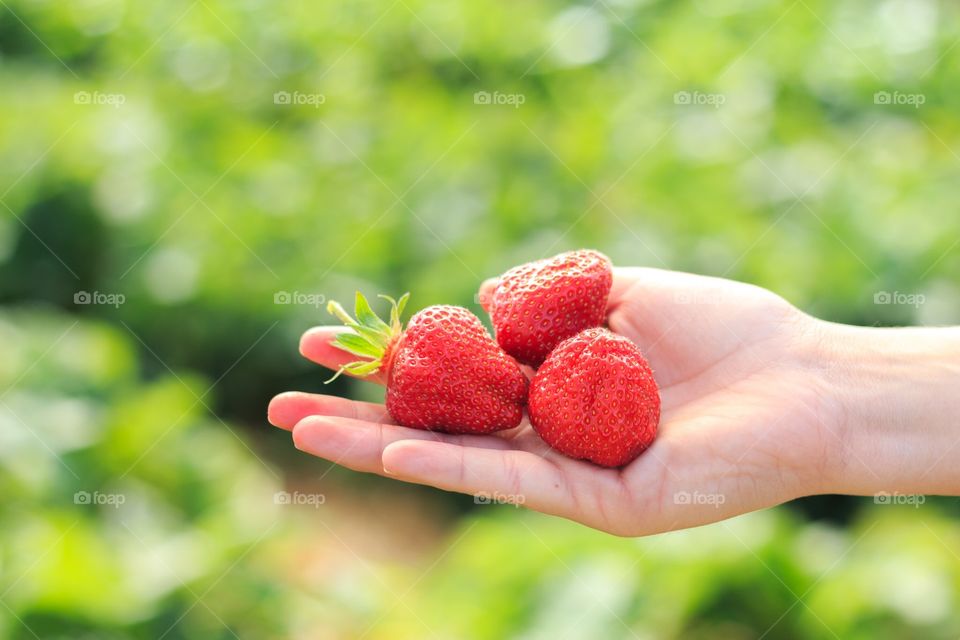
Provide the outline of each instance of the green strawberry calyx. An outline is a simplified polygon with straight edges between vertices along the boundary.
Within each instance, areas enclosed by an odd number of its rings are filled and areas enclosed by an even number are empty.
[[[355,304],[355,319],[336,301],[329,301],[326,310],[341,321],[354,332],[342,332],[330,343],[336,347],[365,359],[352,362],[342,365],[333,377],[325,382],[330,383],[345,372],[355,376],[364,377],[378,372],[384,364],[384,359],[391,347],[402,333],[403,328],[400,318],[410,294],[406,293],[397,300],[385,295],[377,296],[391,303],[390,321],[389,325],[373,312],[367,299],[357,290]]]

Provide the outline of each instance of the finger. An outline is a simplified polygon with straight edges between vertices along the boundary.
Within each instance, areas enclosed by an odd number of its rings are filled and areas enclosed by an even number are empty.
[[[741,301],[746,302],[755,301],[758,295],[775,298],[770,292],[755,286],[722,278],[700,275],[686,272],[646,267],[615,267],[610,299],[611,307],[627,299],[634,298],[645,300],[651,307],[694,303],[698,307],[735,304]]]
[[[631,289],[640,282],[643,275],[641,268],[629,267],[613,267],[613,278],[611,290],[608,299],[608,308],[614,308],[620,304]]]
[[[268,407],[268,421],[275,426],[289,430],[306,417],[316,415],[339,417],[375,422],[394,423],[383,405],[379,404],[351,400],[335,396],[297,392],[285,392],[273,398]]]
[[[478,295],[478,301],[484,310],[489,313],[494,291],[498,282],[498,278],[488,278],[481,284]]]
[[[328,416],[313,416],[303,419],[293,427],[293,442],[298,449],[355,470],[383,474],[382,457],[384,449],[394,442],[405,440],[424,440],[468,446],[505,449],[510,447],[509,443],[501,438],[492,436],[451,435],[378,422]]]
[[[571,495],[571,487],[560,468],[553,463],[533,453],[516,449],[498,450],[461,446],[444,442],[417,440],[404,440],[388,445],[383,452],[382,464],[388,475],[405,481],[432,486],[445,490],[486,497],[495,501],[521,505],[538,511],[581,520],[574,511],[577,500]]]
[[[306,358],[316,363],[335,371],[344,365],[362,359],[355,355],[340,349],[331,344],[338,334],[350,330],[344,327],[328,326],[313,327],[303,334],[300,341],[300,353]],[[363,378],[365,380],[379,384],[386,384],[382,370]]]

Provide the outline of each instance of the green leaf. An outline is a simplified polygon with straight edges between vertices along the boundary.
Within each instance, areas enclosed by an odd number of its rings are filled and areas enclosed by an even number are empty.
[[[402,295],[397,304],[397,312],[398,318],[403,316],[402,315],[405,307],[410,297],[410,293],[408,291]]]
[[[380,369],[380,360],[373,361],[357,361],[343,365],[332,377],[325,381],[325,385],[332,382],[345,372],[361,377],[369,375],[376,372]]]
[[[381,350],[385,350],[390,341],[392,333],[388,332],[380,331],[358,325],[351,327],[369,342],[378,346]]]
[[[372,343],[363,336],[345,332],[337,336],[333,343],[337,347],[359,356],[378,359],[382,357],[384,349]]]
[[[373,312],[364,296],[358,291],[356,295],[355,312],[360,324],[372,329],[389,333],[390,327],[385,323]]]
[[[326,309],[354,331],[341,333],[332,341],[333,345],[345,351],[367,359],[346,364],[327,382],[331,382],[345,371],[358,376],[368,375],[380,370],[383,356],[389,346],[399,335],[402,329],[397,311],[397,303],[391,300],[393,325],[388,325],[375,314],[361,292],[357,291],[355,304],[356,320],[349,315],[337,301],[330,301]]]
[[[390,296],[383,294],[378,294],[378,297],[387,301],[391,304],[390,319],[391,319],[390,326],[393,328],[398,326],[399,321],[399,317],[397,311],[397,303],[395,299]]]
[[[391,297],[380,293],[379,297],[388,301],[391,305],[391,328],[394,332],[398,332],[402,329],[401,317],[402,313],[410,294],[407,292],[398,301]]]
[[[353,375],[364,376],[377,372],[380,368],[381,363],[378,361],[372,361],[374,362],[353,363],[346,365],[346,369]]]

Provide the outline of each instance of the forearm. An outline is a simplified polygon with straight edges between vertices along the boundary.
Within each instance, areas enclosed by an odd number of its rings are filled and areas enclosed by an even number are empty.
[[[832,399],[836,417],[834,434],[842,444],[826,480],[831,491],[862,494],[891,493],[960,495],[960,328],[914,328],[890,329],[854,327],[822,323],[818,351],[823,366],[821,376]]]

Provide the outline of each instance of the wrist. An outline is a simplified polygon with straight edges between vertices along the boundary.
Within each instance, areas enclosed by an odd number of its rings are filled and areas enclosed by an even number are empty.
[[[832,438],[839,447],[824,480],[830,492],[861,494],[894,493],[924,493],[960,495],[960,328],[868,328],[839,325],[823,322],[820,326],[817,354],[819,375],[833,406],[829,425],[824,425],[827,439]]]

